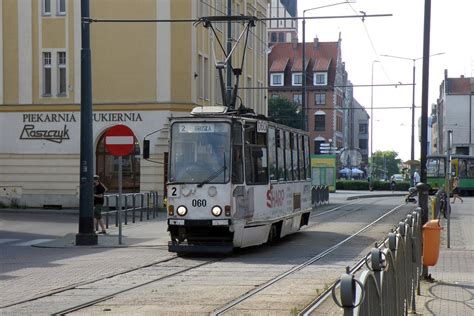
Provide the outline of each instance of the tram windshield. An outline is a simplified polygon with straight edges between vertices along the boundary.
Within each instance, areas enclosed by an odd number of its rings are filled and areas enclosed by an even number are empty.
[[[432,158],[427,158],[427,164],[426,162],[427,170],[427,177],[444,177],[445,175],[445,158],[439,157],[430,157]]]
[[[225,183],[229,181],[230,177],[230,136],[231,124],[224,122],[177,122],[172,125],[170,142],[171,144],[169,166],[169,181],[173,183],[196,183],[200,184],[211,183]]]

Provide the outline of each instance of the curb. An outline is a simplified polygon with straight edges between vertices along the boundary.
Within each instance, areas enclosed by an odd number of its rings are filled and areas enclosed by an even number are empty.
[[[388,193],[384,194],[370,194],[351,196],[346,198],[346,200],[352,200],[366,198],[370,198],[389,197],[396,197],[400,196],[402,197],[407,195],[407,193]]]

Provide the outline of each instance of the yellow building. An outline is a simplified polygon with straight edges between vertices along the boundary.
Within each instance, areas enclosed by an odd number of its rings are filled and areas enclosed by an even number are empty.
[[[78,203],[79,173],[81,77],[80,71],[81,27],[80,0],[0,0],[0,178],[0,204],[16,204],[20,206],[39,207],[46,205],[60,205],[64,207],[76,207]],[[166,170],[163,164],[157,164],[140,159],[143,138],[150,133],[166,127],[169,116],[186,116],[195,105],[217,105],[222,104],[212,46],[215,46],[217,59],[222,59],[223,55],[211,33],[201,25],[195,26],[191,23],[91,23],[93,118],[93,138],[95,153],[95,173],[99,174],[112,193],[117,187],[117,162],[104,149],[103,134],[115,124],[124,124],[132,129],[136,137],[136,151],[124,159],[124,191],[145,191],[154,190],[163,193]],[[90,16],[99,19],[196,19],[201,16],[225,15],[227,0],[90,0]],[[240,86],[239,96],[243,103],[260,114],[267,114],[266,89],[245,89],[245,87],[267,87],[266,27],[262,22],[251,30]],[[254,15],[260,18],[265,17],[269,0],[233,0],[233,15]],[[167,129],[150,136],[152,160],[165,162],[168,149]],[[217,33],[223,41],[226,33],[226,23],[216,24]],[[233,57],[234,66],[241,61],[243,48],[241,44]],[[241,24],[233,22],[233,37],[237,38]]]

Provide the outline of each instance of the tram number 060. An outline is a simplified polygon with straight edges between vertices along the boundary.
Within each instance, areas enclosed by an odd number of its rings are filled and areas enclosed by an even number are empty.
[[[204,199],[193,199],[192,202],[192,206],[195,207],[206,207],[207,205],[207,201]]]

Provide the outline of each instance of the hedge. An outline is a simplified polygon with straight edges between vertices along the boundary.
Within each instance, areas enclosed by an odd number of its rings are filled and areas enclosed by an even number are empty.
[[[336,190],[369,190],[369,184],[367,180],[337,180],[336,183]],[[387,191],[391,191],[390,182],[375,181],[371,184],[373,185],[373,190]],[[408,191],[410,184],[407,180],[403,182],[397,182],[395,186],[395,191]]]

